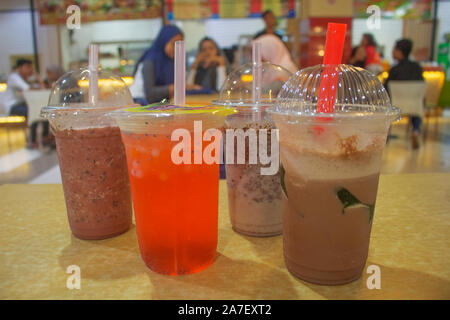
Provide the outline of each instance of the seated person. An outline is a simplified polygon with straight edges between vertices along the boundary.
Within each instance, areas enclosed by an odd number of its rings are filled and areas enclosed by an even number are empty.
[[[50,89],[52,88],[54,83],[65,73],[63,68],[59,65],[55,64],[51,64],[53,65],[48,66],[46,70],[46,76],[47,76],[44,82],[46,88]]]
[[[287,48],[281,40],[277,37],[271,34],[265,34],[252,41],[255,41],[261,43],[261,48],[262,60],[269,62],[273,64],[278,65],[284,68],[292,73],[296,73],[298,70],[298,68],[292,60],[291,56]]]
[[[409,56],[412,50],[413,44],[411,40],[407,39],[402,39],[397,41],[394,47],[393,52],[393,58],[399,63],[390,69],[389,74],[384,86],[388,89],[388,85],[389,81],[396,80],[396,81],[401,80],[405,81],[408,80],[424,80],[423,75],[423,70],[421,66],[416,62],[409,60]],[[410,118],[413,126],[412,143],[413,150],[419,148],[419,140],[420,128],[422,119],[418,116],[413,116]]]
[[[206,37],[199,43],[199,51],[188,75],[187,82],[187,87],[194,89],[207,89],[218,92],[226,77],[226,67],[225,58],[219,53],[219,49],[215,41]]]
[[[46,78],[43,82],[44,88],[51,89],[56,81],[62,76],[63,76],[65,72],[61,66],[56,64],[51,64],[53,65],[48,66],[46,70]],[[55,148],[54,136],[50,134],[49,126],[49,122],[46,120],[42,120],[42,131],[43,129],[42,136],[44,145],[48,145]],[[27,146],[33,148],[37,147],[36,135],[37,131],[38,121],[31,123],[30,130],[30,142]]]
[[[173,97],[174,93],[174,59],[175,41],[183,40],[183,35],[181,31],[178,27],[172,25],[168,25],[163,27],[152,45],[138,60],[134,74],[134,82],[130,87],[130,91],[136,103],[145,104],[158,102],[164,99],[169,99]]]
[[[19,59],[13,71],[8,77],[7,84],[7,88],[4,94],[3,98],[3,102],[5,109],[5,113],[11,115],[22,116],[27,117],[28,113],[28,108],[24,99],[23,92],[30,89],[30,85],[27,81],[34,73],[33,67],[31,61],[26,59]]]

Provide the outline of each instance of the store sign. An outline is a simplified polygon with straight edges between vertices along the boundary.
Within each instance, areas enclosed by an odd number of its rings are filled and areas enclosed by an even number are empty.
[[[274,12],[275,16],[292,18],[295,17],[295,0],[166,0],[166,4],[168,12],[168,18],[177,20],[188,19],[225,18],[235,18],[260,17],[265,10],[270,10]]]
[[[68,15],[67,9],[71,7],[79,7],[81,22],[88,22],[114,20],[144,19],[161,17],[161,6],[162,0],[103,0],[99,1],[87,0],[76,0],[72,1],[58,0],[38,0],[38,8],[40,15],[40,24],[66,24]],[[72,9],[70,15],[74,14]]]

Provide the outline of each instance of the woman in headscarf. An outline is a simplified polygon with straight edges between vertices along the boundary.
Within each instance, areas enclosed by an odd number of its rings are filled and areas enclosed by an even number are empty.
[[[287,48],[283,42],[276,36],[272,34],[265,34],[252,41],[261,42],[262,61],[267,61],[273,64],[278,65],[284,68],[293,73],[295,73],[299,70],[293,61]]]
[[[200,41],[198,54],[194,63],[192,66],[187,79],[187,85],[191,86],[195,89],[208,89],[214,91],[219,91],[226,77],[226,64],[224,56],[220,54],[219,47],[213,39],[206,37]]]
[[[174,55],[175,41],[183,40],[183,33],[178,27],[171,25],[163,27],[152,45],[141,57],[137,62],[134,74],[134,81],[130,88],[131,93],[136,103],[145,104],[156,102],[173,97],[174,91]]]

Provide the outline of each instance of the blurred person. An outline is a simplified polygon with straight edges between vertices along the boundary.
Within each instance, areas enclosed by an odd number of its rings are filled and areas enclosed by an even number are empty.
[[[65,73],[63,68],[59,65],[55,64],[51,64],[53,65],[48,66],[46,70],[46,78],[43,82],[46,88],[52,88],[54,83]]]
[[[237,58],[238,52],[238,46],[236,45],[234,45],[229,48],[226,48],[222,50],[224,54],[227,59],[227,63],[228,67],[229,70],[233,70],[238,67],[238,56]]]
[[[369,33],[364,33],[360,45],[362,47],[365,49],[365,65],[364,67],[366,68],[372,64],[380,64],[380,56],[378,52],[377,51],[377,45],[375,39],[373,35]]]
[[[363,34],[360,44],[357,47],[353,48],[351,56],[348,61],[348,63],[355,66],[364,68],[370,71],[375,74],[379,74],[382,70],[380,55],[377,50],[377,45],[375,39],[373,35],[369,33]]]
[[[262,60],[269,62],[273,64],[278,65],[286,69],[292,73],[296,73],[298,70],[298,68],[292,60],[291,56],[288,50],[284,44],[279,38],[272,34],[265,34],[252,41],[260,42],[261,46]]]
[[[30,85],[27,81],[34,73],[33,66],[31,61],[27,59],[19,59],[17,62],[15,67],[8,77],[7,82],[7,88],[5,92],[3,98],[3,104],[5,109],[5,113],[11,115],[22,116],[27,117],[28,112],[28,108],[24,99],[23,92],[31,89]]]
[[[182,31],[177,27],[173,25],[163,26],[152,46],[142,55],[136,64],[134,75],[134,81],[130,87],[130,91],[136,103],[144,105],[151,103],[158,102],[164,99],[170,99],[174,94],[174,58],[175,42],[184,38]]]
[[[54,137],[50,133],[49,127],[49,123],[48,120],[36,121],[31,124],[30,129],[30,140],[26,147],[33,148],[37,148],[37,139],[36,141],[37,133],[37,127],[39,122],[43,123],[42,124],[42,136],[44,145],[48,145],[52,147],[55,147]],[[51,65],[46,68],[46,78],[43,82],[43,88],[51,89],[56,81],[65,73],[63,68],[60,65],[54,64]]]
[[[274,14],[271,10],[267,10],[263,12],[262,17],[264,21],[265,25],[265,29],[262,30],[255,35],[254,38],[255,39],[263,35],[270,34],[277,36],[282,41],[282,37],[275,29],[277,25],[277,20]]]
[[[225,80],[226,76],[226,64],[225,57],[221,53],[217,44],[213,39],[206,37],[199,42],[199,50],[195,61],[192,66],[187,79],[187,86],[189,86],[195,90],[208,89],[214,91],[219,91],[221,86]]]
[[[413,47],[412,41],[408,39],[400,39],[395,44],[393,51],[393,58],[398,62],[397,65],[393,66],[390,71],[387,79],[384,85],[388,90],[388,83],[392,80],[399,81],[424,80],[422,67],[416,62],[409,60],[409,56]],[[422,120],[420,116],[411,116],[411,121],[413,126],[412,143],[413,150],[419,148],[419,142],[420,128]]]
[[[351,55],[347,63],[356,67],[364,68],[365,67],[366,53],[365,48],[361,46],[357,46],[352,49]]]

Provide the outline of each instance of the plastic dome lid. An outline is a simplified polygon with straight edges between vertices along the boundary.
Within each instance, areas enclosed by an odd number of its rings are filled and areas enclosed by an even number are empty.
[[[226,79],[220,91],[218,100],[213,101],[213,104],[220,105],[234,106],[253,107],[255,106],[252,93],[253,81],[253,62],[245,64],[231,72]],[[277,95],[281,89],[282,85],[288,80],[292,73],[280,66],[272,64],[268,62],[262,62],[261,83],[261,98],[260,103],[265,105],[275,103]]]
[[[82,69],[75,71],[70,71],[57,80],[51,91],[47,108],[43,108],[42,113],[45,116],[52,113],[60,111],[85,110],[108,110],[133,105],[133,100],[127,85],[121,78],[108,71],[103,70],[91,71],[88,69]],[[98,79],[97,94],[89,94],[89,84],[91,73],[94,79]]]
[[[353,116],[384,115],[391,117],[394,120],[398,119],[400,113],[399,109],[392,106],[388,93],[376,76],[364,69],[349,65],[341,64],[331,69],[333,74],[337,73],[335,106],[334,104],[334,113],[320,113],[317,108],[319,98],[320,86],[322,75],[326,66],[324,65],[318,65],[300,70],[287,81],[283,86],[278,95],[276,104],[271,111],[277,113],[292,115],[313,116],[318,115],[326,117]]]

